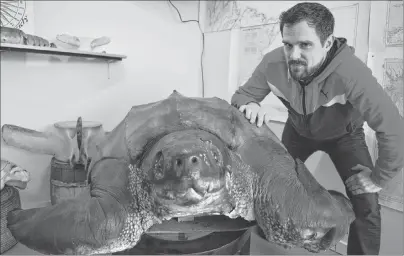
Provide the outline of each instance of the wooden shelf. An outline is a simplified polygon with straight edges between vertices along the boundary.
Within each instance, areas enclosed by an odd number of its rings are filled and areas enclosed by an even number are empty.
[[[86,58],[94,58],[115,61],[120,61],[128,57],[124,55],[102,53],[85,51],[61,49],[59,48],[41,47],[31,46],[16,44],[0,43],[0,52],[6,51],[17,52],[42,54],[49,55],[53,55],[72,56]]]

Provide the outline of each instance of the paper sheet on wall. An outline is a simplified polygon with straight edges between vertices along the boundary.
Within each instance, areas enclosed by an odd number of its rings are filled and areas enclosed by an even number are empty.
[[[274,8],[256,7],[255,1],[236,1],[232,0],[228,1],[216,0],[206,2],[205,27],[205,32],[215,32],[239,28],[257,26],[277,22],[280,12],[294,3],[283,3],[279,1],[274,1],[270,4],[277,6]]]
[[[395,55],[400,54],[397,50],[401,50],[401,57],[402,55],[403,37],[403,1],[372,1],[371,4],[371,14],[369,28],[369,52],[380,53],[384,52],[389,55],[394,51]]]
[[[255,27],[249,28],[245,28],[241,29],[240,38],[239,58],[238,77],[238,84],[239,86],[249,79],[254,70],[260,62],[266,53],[280,46],[280,42],[281,38],[279,28],[279,23],[275,23],[271,24]],[[274,43],[275,40],[279,42]]]
[[[388,1],[387,14],[386,25],[386,29],[385,42],[387,46],[401,46],[402,48],[403,42],[403,1]]]

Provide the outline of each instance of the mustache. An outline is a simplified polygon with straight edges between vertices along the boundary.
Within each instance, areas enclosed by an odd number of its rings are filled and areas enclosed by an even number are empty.
[[[307,62],[303,60],[290,60],[289,62],[288,60],[288,65],[295,65],[293,64],[298,65],[302,65],[306,66],[307,64]]]

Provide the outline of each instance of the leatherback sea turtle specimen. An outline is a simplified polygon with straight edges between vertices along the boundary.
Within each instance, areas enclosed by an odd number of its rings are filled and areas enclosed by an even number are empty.
[[[351,204],[343,194],[327,190],[319,184],[300,160],[292,158],[273,132],[266,126],[258,127],[250,123],[239,110],[219,98],[188,98],[175,91],[167,99],[133,107],[126,116],[98,145],[89,167],[89,181],[91,185],[91,197],[81,196],[48,207],[12,211],[8,217],[8,227],[17,240],[28,247],[46,254],[98,254],[122,251],[135,246],[142,235],[152,226],[175,217],[211,215],[223,215],[233,218],[241,217],[249,221],[256,221],[268,240],[288,248],[299,247],[315,253],[326,250],[343,238],[354,218]],[[7,141],[3,129],[3,138]]]

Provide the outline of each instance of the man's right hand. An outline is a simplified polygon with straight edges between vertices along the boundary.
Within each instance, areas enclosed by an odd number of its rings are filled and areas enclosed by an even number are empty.
[[[261,127],[263,123],[267,124],[268,125],[270,121],[270,118],[269,109],[268,109],[264,107],[260,107],[257,103],[251,102],[246,105],[243,105],[239,107],[239,111],[243,113],[245,112],[245,116],[249,121],[250,119],[250,123],[253,123],[257,122],[257,127]]]

